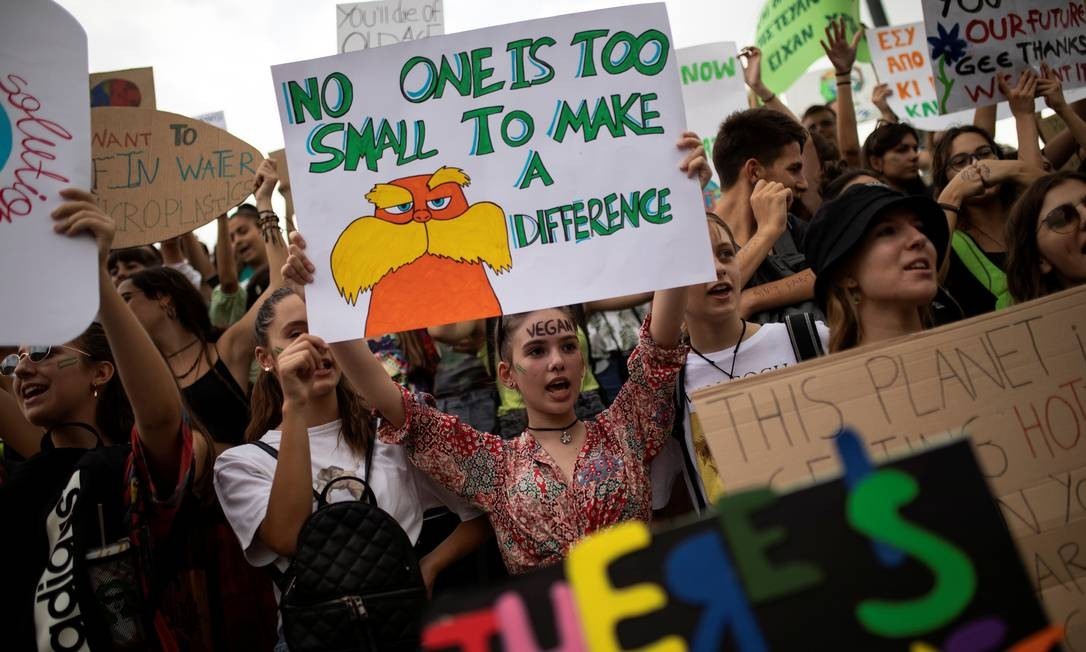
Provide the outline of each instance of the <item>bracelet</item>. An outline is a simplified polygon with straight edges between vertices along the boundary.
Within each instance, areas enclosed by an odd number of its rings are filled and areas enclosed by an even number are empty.
[[[775,99],[776,99],[776,95],[775,93],[771,93],[769,97],[764,99],[760,98],[763,104],[767,104],[771,102]]]
[[[257,221],[257,226],[261,229],[264,241],[269,243],[273,241],[273,235],[279,233],[279,218],[274,211],[266,210],[259,213],[260,216]]]
[[[852,84],[851,80],[846,80],[844,81],[837,81],[836,84],[838,86],[851,86]]]
[[[938,206],[944,210],[952,212],[956,214],[960,214],[960,207],[946,202],[938,202]]]

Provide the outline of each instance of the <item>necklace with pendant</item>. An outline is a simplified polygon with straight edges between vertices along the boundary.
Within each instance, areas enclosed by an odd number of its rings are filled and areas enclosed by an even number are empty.
[[[571,444],[573,436],[570,430],[579,422],[579,418],[575,418],[573,422],[563,427],[541,428],[536,428],[529,425],[526,429],[538,432],[556,432],[561,431],[560,442],[564,445]]]

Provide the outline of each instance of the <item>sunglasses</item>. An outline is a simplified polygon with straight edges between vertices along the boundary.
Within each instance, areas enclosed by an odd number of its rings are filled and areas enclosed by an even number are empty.
[[[983,146],[971,153],[962,153],[951,157],[948,161],[948,168],[955,169],[960,169],[965,167],[975,161],[990,160],[997,158],[995,151],[990,146]]]
[[[61,348],[69,350],[90,358],[90,354],[76,348],[64,345],[60,345],[56,347],[45,345],[34,345],[28,346],[26,352],[9,354],[0,361],[0,374],[6,376],[10,376],[14,375],[15,370],[20,361],[24,358],[35,364],[39,364],[50,358],[55,348]]]
[[[1042,226],[1046,226],[1054,232],[1064,234],[1069,233],[1081,227],[1081,219],[1079,214],[1078,207],[1086,203],[1086,197],[1076,203],[1067,203],[1057,206],[1044,217],[1038,227],[1038,232]]]

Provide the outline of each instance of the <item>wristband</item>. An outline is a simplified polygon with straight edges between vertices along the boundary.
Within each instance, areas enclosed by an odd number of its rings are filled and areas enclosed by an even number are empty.
[[[760,98],[763,104],[767,104],[771,102],[776,98],[776,94],[775,93],[771,93],[771,95],[767,98],[763,98],[765,99]]]
[[[946,202],[938,202],[938,206],[943,209],[950,212],[956,214],[960,214],[960,207]]]

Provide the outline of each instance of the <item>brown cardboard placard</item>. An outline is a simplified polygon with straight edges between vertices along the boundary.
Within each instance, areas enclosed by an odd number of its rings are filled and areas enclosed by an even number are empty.
[[[121,107],[155,109],[156,103],[153,68],[147,67],[105,72],[93,73],[89,77],[91,107]]]
[[[94,187],[101,209],[113,217],[117,224],[114,248],[122,248],[156,242],[189,232],[241,203],[251,194],[255,172],[263,157],[256,149],[232,135],[207,123],[173,113],[144,109],[92,108],[92,153],[94,168]]]
[[[1078,600],[1045,603],[1054,624],[1072,617],[1064,606],[1086,604],[1086,575],[1065,571],[1065,565],[1086,567],[1086,287],[1082,287],[882,345],[863,347],[776,372],[693,392],[697,413],[722,480],[728,491],[770,483],[776,490],[839,473],[831,439],[842,424],[861,432],[874,458],[880,459],[914,450],[968,434],[1037,589],[1045,595],[1055,592],[1074,594]],[[1085,614],[1072,623],[1066,639],[1086,642]]]

